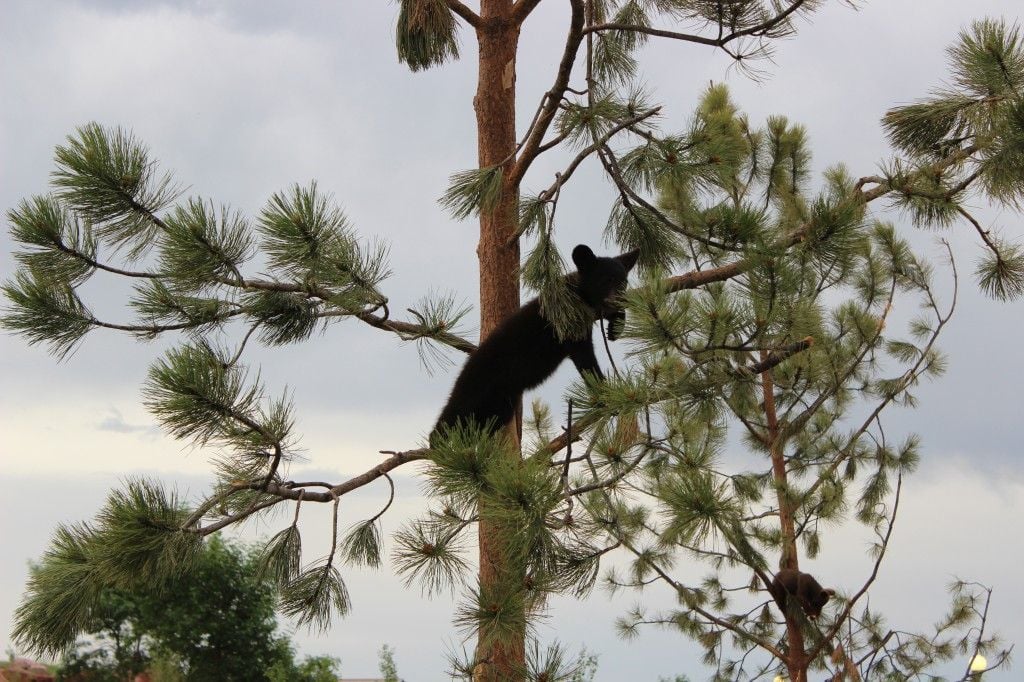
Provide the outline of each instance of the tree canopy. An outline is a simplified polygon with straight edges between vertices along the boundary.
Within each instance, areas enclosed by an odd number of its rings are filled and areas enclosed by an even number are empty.
[[[92,608],[82,634],[89,637],[79,641],[62,664],[60,672],[63,679],[75,679],[75,675],[87,675],[89,680],[121,680],[147,670],[160,669],[166,677],[193,680],[296,680],[315,682],[336,679],[337,660],[325,657],[309,658],[301,662],[295,661],[289,638],[277,633],[276,594],[273,581],[261,573],[258,557],[244,547],[213,537],[204,546],[188,575],[157,586],[136,586],[132,590],[104,589]]]

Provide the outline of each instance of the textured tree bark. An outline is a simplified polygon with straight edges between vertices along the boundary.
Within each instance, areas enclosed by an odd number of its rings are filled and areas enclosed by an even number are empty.
[[[481,24],[477,31],[479,50],[479,70],[478,87],[474,102],[478,131],[478,156],[480,167],[502,165],[505,170],[501,199],[491,212],[481,212],[478,248],[479,280],[480,339],[484,339],[507,317],[517,311],[520,305],[518,272],[520,260],[519,242],[515,236],[518,220],[518,183],[510,182],[508,170],[514,165],[516,149],[515,106],[515,70],[519,33],[519,24],[512,20],[512,0],[481,0]],[[515,680],[525,658],[524,632],[512,641],[495,643],[486,641],[488,633],[481,631],[477,652],[478,660],[482,661],[474,675],[475,680],[491,682]],[[486,593],[488,586],[508,581],[507,571],[514,570],[503,559],[504,552],[499,531],[482,519],[479,524],[479,575],[481,591]],[[507,427],[518,443],[518,429],[514,421]]]

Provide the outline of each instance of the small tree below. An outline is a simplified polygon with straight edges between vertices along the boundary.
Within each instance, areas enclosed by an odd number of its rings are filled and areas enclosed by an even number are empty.
[[[61,679],[72,680],[82,676],[96,682],[130,679],[136,674],[158,666],[163,678],[197,680],[270,680],[316,682],[337,679],[339,660],[328,657],[311,657],[297,663],[289,638],[276,634],[275,612],[276,592],[271,581],[261,574],[256,558],[246,548],[214,538],[201,549],[194,571],[187,578],[170,581],[160,589],[104,590],[93,613],[86,637],[64,659],[60,672]]]

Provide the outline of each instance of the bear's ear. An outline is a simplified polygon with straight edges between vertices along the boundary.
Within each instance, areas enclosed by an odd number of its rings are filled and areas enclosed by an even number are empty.
[[[835,596],[836,592],[834,589],[828,588],[830,589],[824,589],[823,592],[828,598]]]
[[[591,265],[596,261],[596,257],[592,250],[586,245],[580,244],[574,248],[571,255],[574,263],[580,272]]]
[[[640,249],[635,249],[635,250],[628,252],[616,257],[628,273],[635,266],[640,253]]]

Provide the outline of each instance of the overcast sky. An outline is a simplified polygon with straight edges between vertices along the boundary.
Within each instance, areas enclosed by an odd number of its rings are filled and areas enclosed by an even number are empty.
[[[192,193],[254,215],[273,192],[314,179],[334,195],[362,236],[389,241],[394,275],[384,288],[396,311],[413,304],[428,290],[452,291],[476,304],[475,223],[453,221],[436,205],[451,173],[474,165],[475,46],[469,34],[463,35],[463,61],[413,75],[393,55],[395,2],[209,2],[0,0],[0,211],[47,189],[53,151],[75,127],[90,121],[130,128]],[[1024,374],[1022,304],[998,304],[982,298],[965,278],[958,312],[940,344],[952,361],[946,377],[919,390],[920,408],[887,415],[887,433],[921,433],[926,457],[910,482],[889,559],[873,596],[896,628],[923,628],[941,617],[951,576],[968,577],[996,587],[990,625],[1015,642],[1024,642],[1024,589],[1017,575],[1024,560],[1024,469],[1019,382]],[[0,336],[0,496],[0,644],[9,643],[11,616],[25,581],[27,560],[39,558],[56,523],[88,519],[118,479],[133,472],[156,475],[198,495],[208,482],[208,453],[191,450],[161,434],[138,400],[147,365],[166,347],[93,331],[75,354],[60,365],[40,347],[29,348],[20,337]],[[734,71],[724,56],[690,44],[657,45],[645,51],[641,64],[654,99],[665,104],[664,129],[680,128],[708,81],[728,81],[736,101],[756,123],[778,112],[808,126],[817,169],[844,161],[855,175],[872,174],[888,153],[878,121],[887,108],[927,94],[945,75],[944,48],[973,17],[1020,15],[1020,0],[874,0],[856,12],[832,2],[793,40],[780,43],[761,83]],[[430,428],[454,378],[454,370],[428,374],[413,348],[382,332],[349,321],[304,346],[259,351],[254,357],[271,392],[292,391],[308,468],[338,480],[378,462],[377,450],[414,448]],[[356,612],[323,636],[296,633],[304,652],[341,656],[346,675],[371,675],[381,643],[394,645],[401,674],[410,681],[444,679],[444,647],[457,641],[447,599],[427,603],[387,571],[346,573]],[[643,679],[696,670],[691,649],[679,636],[650,629],[630,643],[615,638],[612,621],[637,599],[594,593],[588,601],[556,600],[539,634],[602,653],[598,680]],[[567,3],[547,0],[525,27],[517,73],[521,124],[525,124],[551,79],[564,36]],[[583,168],[559,203],[558,241],[565,253],[578,241],[598,245],[613,193],[595,168]],[[864,575],[864,540],[853,528],[832,536],[813,570],[853,584]],[[425,507],[413,470],[398,477],[400,501],[384,521],[389,531]],[[124,320],[117,285],[99,278],[85,290],[97,313]],[[386,490],[372,486],[344,502],[350,522],[380,505]],[[970,272],[979,250],[967,228],[949,233],[963,271]],[[1020,236],[1020,215],[981,209],[986,226]],[[304,536],[310,552],[327,547],[327,518],[312,518]],[[533,168],[526,186],[546,187],[564,156]],[[0,275],[7,280],[14,264],[6,226],[0,239]],[[541,395],[556,402],[573,371],[563,367]],[[934,235],[914,234],[915,243],[935,255]],[[250,537],[273,528],[248,528]]]

